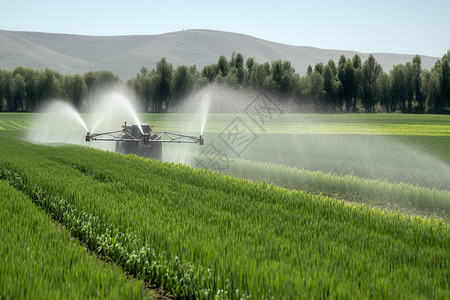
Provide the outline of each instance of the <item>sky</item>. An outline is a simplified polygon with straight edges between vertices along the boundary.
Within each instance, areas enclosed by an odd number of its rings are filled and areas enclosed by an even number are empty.
[[[386,0],[358,1],[354,0],[266,1],[240,0],[210,1],[114,0],[79,0],[75,1],[49,0],[0,0],[0,30],[27,31],[105,36],[160,34],[188,29],[208,29],[240,33],[271,41],[298,46],[309,46],[326,49],[351,50],[368,53],[388,53],[417,54],[440,57],[450,49],[450,0]]]

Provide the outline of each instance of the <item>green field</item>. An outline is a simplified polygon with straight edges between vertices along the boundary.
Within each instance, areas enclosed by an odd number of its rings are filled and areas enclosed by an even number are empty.
[[[308,298],[449,298],[450,276],[450,228],[447,221],[450,215],[449,169],[450,118],[445,116],[371,115],[284,115],[264,123],[265,127],[251,126],[246,135],[257,134],[256,140],[237,155],[219,136],[235,118],[230,115],[210,115],[204,134],[206,143],[203,148],[196,145],[172,149],[178,145],[164,146],[166,159],[180,155],[194,164],[214,162],[210,167],[251,181],[173,163],[164,163],[76,146],[51,147],[31,144],[15,137],[25,135],[24,129],[35,126],[29,114],[1,114],[0,119],[0,140],[1,144],[0,169],[1,187],[13,196],[5,198],[12,211],[11,201],[32,201],[55,220],[61,223],[89,249],[152,285],[161,286],[178,298],[264,298],[285,299]],[[146,114],[141,119],[165,130],[198,134],[198,116]],[[210,143],[220,147],[228,157],[227,165],[221,165],[223,154],[202,152]],[[439,217],[445,221],[412,217],[387,210],[403,210],[418,215]],[[348,203],[312,194],[319,194],[380,207],[384,210]],[[24,258],[6,262],[11,267],[24,265]],[[7,275],[1,282],[14,292]],[[249,124],[253,121],[243,114],[240,119]],[[32,208],[21,213],[36,215]],[[26,271],[16,276],[25,281]],[[44,282],[46,288],[53,283]]]
[[[212,144],[221,151],[220,155],[235,159],[240,159],[284,165],[302,170],[317,171],[339,175],[354,175],[361,178],[407,183],[424,187],[441,189],[450,191],[450,117],[437,115],[370,114],[366,115],[285,115],[264,117],[264,126],[259,126],[248,115],[223,115],[213,114],[208,117],[204,135],[206,146]],[[195,116],[171,114],[167,115],[144,115],[142,119],[158,128],[179,132],[187,132],[191,134],[199,134],[201,116]],[[242,132],[243,142],[247,138],[253,141],[243,150],[237,146],[239,151],[233,151],[226,138],[228,134],[234,134],[233,129],[241,130],[237,127],[230,126],[237,116],[243,121],[238,125],[245,124],[249,129]],[[176,153],[180,147],[166,145],[165,151],[168,160],[176,159],[181,156],[196,168],[195,160]],[[181,152],[188,151],[195,153],[212,152],[201,148],[194,146],[182,148]],[[223,167],[223,172],[228,172],[227,168]]]
[[[69,230],[63,227],[59,229],[52,222],[51,217],[36,207],[26,195],[10,186],[4,180],[0,180],[0,204],[2,208],[0,212],[0,270],[0,299],[75,299],[101,298],[116,299],[146,299],[142,282],[130,282],[120,269],[115,266],[102,262],[95,257],[87,254],[83,246],[76,241],[71,240]]]

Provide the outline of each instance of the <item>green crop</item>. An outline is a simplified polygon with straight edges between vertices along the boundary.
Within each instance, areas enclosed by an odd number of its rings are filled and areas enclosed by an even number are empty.
[[[397,213],[388,213],[363,206],[353,206],[331,199],[295,191],[290,191],[264,183],[255,183],[202,169],[196,170],[186,166],[158,162],[133,156],[126,156],[80,147],[49,147],[34,145],[14,139],[3,139],[0,161],[1,177],[20,190],[25,191],[34,201],[66,226],[92,250],[112,260],[129,272],[151,284],[162,285],[178,298],[263,298],[286,299],[335,297],[340,298],[446,298],[450,297],[450,226],[440,220],[413,218]]]
[[[312,171],[268,163],[228,158],[226,168],[221,168],[221,164],[211,164],[210,168],[239,178],[244,178],[255,181],[266,181],[285,188],[300,190],[308,193],[319,194],[356,203],[361,203],[394,211],[398,210],[407,213],[430,217],[438,217],[450,221],[450,192],[445,190],[430,189],[405,183],[392,183],[381,180],[363,179],[353,175],[340,176],[335,174],[324,173],[320,171]],[[221,157],[195,153],[189,153],[194,161],[206,160],[219,161]]]
[[[283,114],[280,116],[266,116],[264,124],[264,128],[257,126],[252,127],[252,131],[258,134],[266,133],[271,134],[340,134],[363,135],[380,135],[397,136],[401,135],[410,136],[450,136],[450,117],[445,115],[419,115],[397,114],[332,114],[328,115],[322,114]],[[179,131],[183,132],[187,128],[192,129],[196,129],[200,126],[198,120],[202,120],[202,116],[189,114],[143,114],[141,118],[147,122],[155,125],[155,127],[164,128],[167,130]],[[206,128],[206,133],[220,133],[236,118],[236,114],[210,114]],[[239,116],[247,121],[245,114]],[[253,125],[249,121],[247,125]]]
[[[0,299],[88,299],[92,298],[115,299],[144,299],[145,295],[142,282],[131,283],[118,268],[104,263],[87,253],[79,243],[71,241],[69,231],[64,228],[58,229],[44,212],[38,209],[26,195],[7,185],[5,181],[0,180],[0,250]]]
[[[19,113],[3,113],[1,114],[0,123],[0,131],[21,131],[32,128],[33,124],[32,119],[33,121],[33,114]]]

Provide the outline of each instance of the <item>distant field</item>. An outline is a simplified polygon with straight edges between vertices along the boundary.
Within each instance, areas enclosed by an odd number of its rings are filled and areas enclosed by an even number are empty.
[[[271,116],[263,116],[252,119],[244,114],[237,115],[227,114],[212,114],[208,116],[204,134],[206,145],[212,143],[230,157],[281,164],[313,171],[317,170],[340,174],[354,174],[365,178],[382,179],[393,181],[404,181],[414,184],[424,184],[431,187],[435,181],[439,187],[449,189],[450,175],[443,172],[450,166],[450,116],[442,115],[372,114],[344,114],[326,115],[310,114]],[[155,130],[164,130],[199,135],[203,116],[194,114],[143,114],[139,116],[143,123],[153,124]],[[14,131],[23,136],[28,129],[40,130],[33,125],[34,114],[14,114],[2,113],[0,117],[0,131]],[[235,151],[226,138],[231,132],[231,125],[237,116],[242,122],[237,130],[244,129],[242,137],[253,138],[252,142],[242,151],[242,147]],[[181,151],[199,152],[204,151],[205,147],[186,147],[170,145],[165,147],[165,152]],[[112,130],[119,129],[124,120],[119,120]],[[86,119],[93,118],[92,115],[82,115]],[[179,158],[166,155],[167,160]],[[82,139],[84,129],[78,133]],[[248,126],[247,131],[242,125]]]
[[[355,134],[378,135],[403,135],[426,136],[445,136],[450,137],[450,116],[436,115],[379,114],[334,114],[330,115],[310,114],[286,114],[278,116],[263,116],[264,124],[263,128],[249,124],[255,133],[303,134]],[[194,129],[195,125],[198,125],[202,116],[198,115],[194,117],[188,114],[143,114],[142,119],[146,122],[172,130]],[[247,122],[249,122],[248,117],[243,114],[212,114],[208,116],[206,132],[211,133],[220,133],[238,115]]]
[[[31,129],[34,116],[34,114],[26,113],[0,113],[0,131],[21,131]]]
[[[419,115],[397,114],[333,114],[329,115],[311,114],[285,114],[280,116],[264,117],[265,124],[264,129],[253,125],[251,129],[257,133],[304,134],[346,134],[391,135],[440,136],[450,136],[450,116],[442,115]],[[182,130],[187,128],[191,130],[200,125],[202,116],[194,114],[140,114],[143,123],[149,123],[167,130]],[[31,129],[33,118],[38,114],[28,113],[0,113],[0,130],[12,130]],[[212,133],[219,133],[237,116],[247,117],[245,115],[227,114],[209,114],[205,132]],[[82,115],[88,118],[89,115]]]
[[[231,158],[274,163],[314,171],[319,170],[325,172],[347,175],[353,174],[361,177],[373,179],[384,179],[395,182],[400,181],[432,187],[437,186],[450,190],[450,169],[450,116],[432,115],[376,114],[324,115],[300,115],[262,116],[252,119],[245,114],[235,115],[212,114],[208,116],[204,134],[206,144],[211,143]],[[194,134],[199,134],[201,115],[167,114],[146,114],[141,117],[146,122],[153,124],[154,128]],[[250,139],[249,145],[245,147],[229,145],[236,140],[238,131],[242,131],[240,137],[243,142]],[[204,148],[194,147],[186,147],[187,151],[202,152]],[[167,152],[176,151],[179,147],[166,146]],[[234,122],[238,116],[240,122]],[[173,158],[169,155],[168,160]]]

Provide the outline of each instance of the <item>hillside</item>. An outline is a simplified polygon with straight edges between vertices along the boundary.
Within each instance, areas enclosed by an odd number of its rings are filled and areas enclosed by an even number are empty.
[[[0,30],[0,68],[13,70],[17,65],[39,69],[50,68],[65,74],[78,73],[82,74],[90,70],[109,70],[117,74],[124,80],[134,77],[142,66],[153,68],[158,60],[162,57],[166,57],[175,67],[179,65],[196,65],[200,68],[208,64],[216,62],[218,58],[222,54],[229,58],[233,50],[242,53],[244,58],[253,57],[259,62],[271,61],[281,59],[290,61],[299,74],[304,74],[308,65],[333,59],[337,62],[340,56],[352,57],[357,53],[364,61],[369,54],[346,50],[331,50],[302,46],[294,46],[276,43],[241,34],[209,30],[187,30],[157,35],[113,36],[89,36],[45,33],[8,31]],[[374,56],[386,72],[394,65],[411,61],[414,55],[404,54],[373,53]],[[436,57],[422,56],[422,68],[430,69],[437,59]]]

